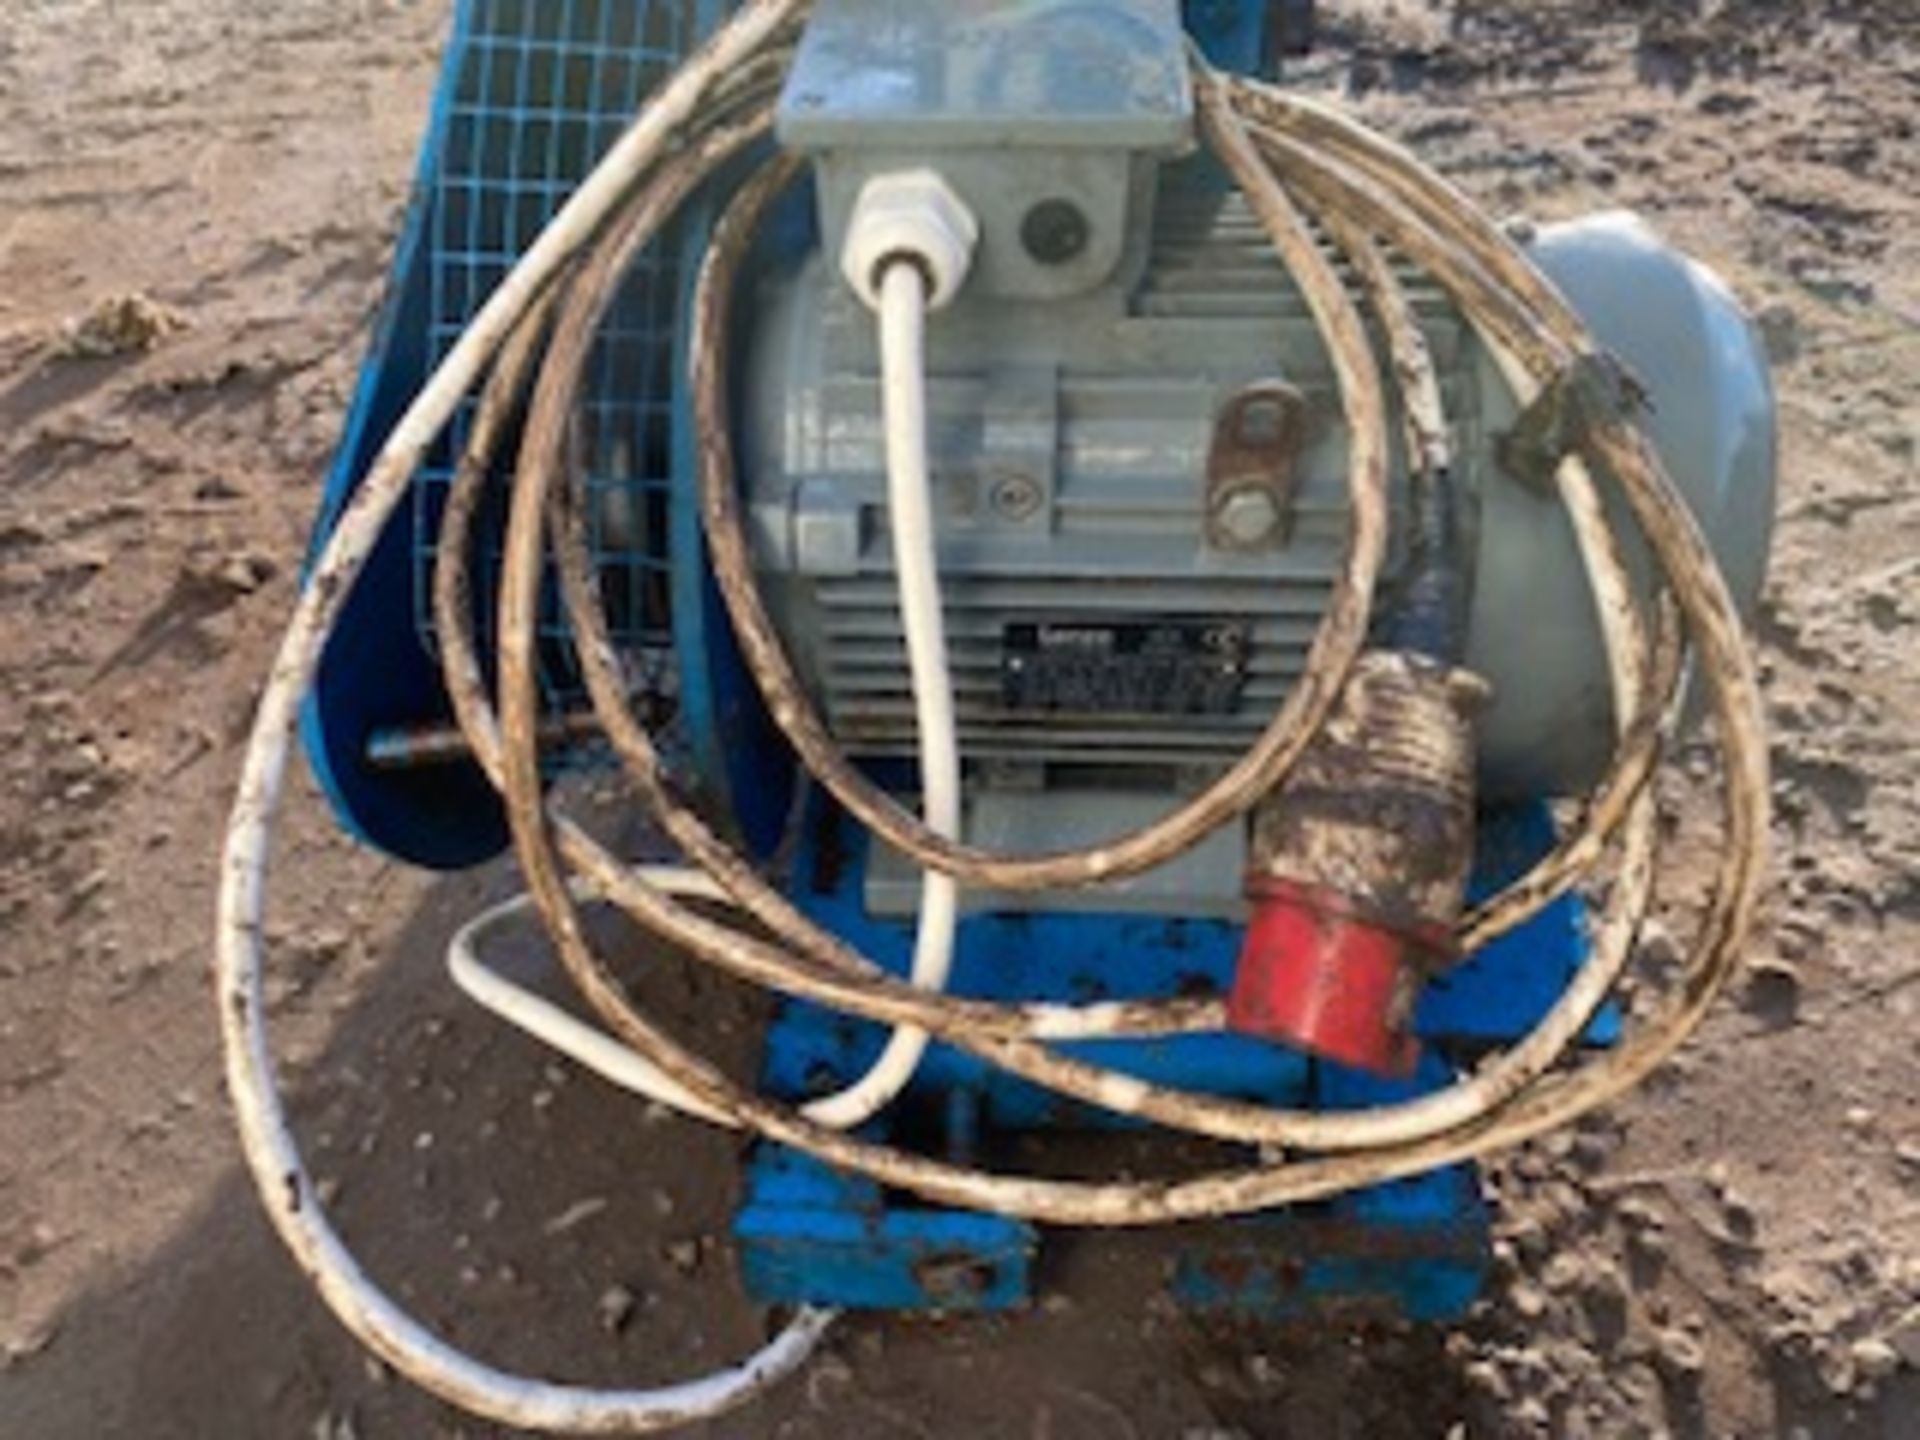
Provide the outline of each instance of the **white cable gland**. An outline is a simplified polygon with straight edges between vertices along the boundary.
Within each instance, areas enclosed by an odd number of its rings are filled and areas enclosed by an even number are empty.
[[[842,272],[849,285],[870,309],[879,310],[882,280],[889,265],[903,260],[918,265],[926,279],[928,310],[941,310],[954,299],[969,273],[979,234],[979,221],[939,173],[925,168],[878,175],[865,184],[853,208],[842,253]]]

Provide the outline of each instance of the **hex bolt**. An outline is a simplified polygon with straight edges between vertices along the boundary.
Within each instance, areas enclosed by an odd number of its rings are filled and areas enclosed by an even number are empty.
[[[1225,546],[1240,549],[1252,549],[1267,543],[1278,533],[1284,518],[1278,500],[1269,489],[1257,486],[1247,486],[1229,492],[1221,497],[1214,506],[1212,519],[1215,536]]]
[[[960,1304],[976,1300],[991,1290],[996,1278],[996,1269],[990,1261],[962,1252],[958,1253],[936,1253],[917,1261],[912,1268],[913,1277],[927,1295],[936,1302]]]
[[[989,504],[996,514],[1009,521],[1022,521],[1031,517],[1039,508],[1043,499],[1042,489],[1031,477],[1018,474],[1000,476],[990,487]]]
[[[1271,396],[1257,396],[1247,400],[1240,408],[1236,429],[1238,441],[1247,448],[1266,449],[1275,446],[1284,438],[1287,428],[1287,409],[1278,398]]]

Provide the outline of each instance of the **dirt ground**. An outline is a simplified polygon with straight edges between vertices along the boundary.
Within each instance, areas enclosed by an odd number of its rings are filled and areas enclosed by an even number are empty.
[[[848,1322],[808,1376],[712,1436],[1247,1437],[1920,1436],[1920,487],[1920,8],[1904,0],[1346,0],[1305,76],[1408,139],[1501,211],[1547,218],[1628,205],[1724,272],[1760,316],[1778,367],[1785,462],[1776,562],[1760,621],[1778,771],[1775,896],[1746,977],[1678,1064],[1602,1120],[1499,1167],[1501,1285],[1462,1330],[1223,1331],[1189,1323],[1156,1299],[1141,1241],[1084,1243],[1050,1276],[1057,1297],[1029,1316],[947,1323]],[[432,84],[448,0],[8,0],[0,45],[0,1436],[384,1437],[487,1434],[364,1361],[298,1281],[240,1177],[221,1090],[206,973],[215,845],[249,708],[279,624],[381,286]],[[764,1333],[733,1281],[723,1243],[734,1147],[667,1121],[635,1127],[632,1107],[471,1011],[442,981],[437,954],[450,928],[512,882],[500,869],[434,881],[354,851],[308,802],[283,845],[276,1005],[325,1191],[377,1275],[462,1341],[503,1362],[571,1379],[649,1381],[709,1368]],[[1662,883],[1676,897],[1699,879],[1712,836],[1686,832]],[[686,1004],[712,1007],[700,980],[666,971]],[[132,294],[153,306],[100,315],[101,302]]]

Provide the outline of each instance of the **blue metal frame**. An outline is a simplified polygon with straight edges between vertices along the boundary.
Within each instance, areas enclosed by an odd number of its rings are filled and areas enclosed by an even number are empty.
[[[315,552],[363,479],[382,439],[431,370],[576,183],[625,127],[648,91],[728,8],[719,0],[460,0],[388,293],[315,529]],[[498,804],[474,766],[382,770],[368,762],[374,737],[447,722],[428,604],[437,520],[471,413],[464,408],[424,464],[409,499],[378,544],[325,658],[303,728],[314,770],[344,826],[362,840],[422,866],[452,868],[482,861],[503,849],[507,837]],[[682,405],[671,365],[681,321],[680,241],[672,236],[641,259],[597,341],[583,426],[588,492],[608,500],[590,507],[601,583],[614,606],[616,638],[660,670],[659,682],[700,710],[719,665],[695,665],[673,678],[682,635],[669,600],[681,572],[699,572],[702,561],[669,535],[683,507],[671,488]],[[542,622],[541,677],[548,706],[567,706],[583,694],[564,627],[551,598]],[[497,528],[477,556],[477,625],[486,633]],[[638,542],[611,530],[616,513],[640,531]]]
[[[775,1146],[757,1149],[735,1230],[749,1292],[766,1302],[830,1304],[861,1309],[998,1310],[1028,1302],[1041,1232],[1018,1221],[918,1205]],[[1183,1245],[1172,1290],[1185,1305],[1275,1316],[1300,1312],[1330,1299],[1367,1301],[1422,1321],[1458,1317],[1478,1294],[1486,1265],[1486,1214],[1471,1167],[1457,1166],[1325,1203],[1256,1217]],[[1453,1082],[1453,1060],[1526,1033],[1546,1013],[1588,953],[1582,904],[1569,896],[1429,989],[1416,1022],[1429,1051],[1412,1081],[1383,1081],[1242,1036],[1218,1035],[1081,1043],[1061,1048],[1141,1078],[1272,1105],[1320,1109],[1354,1108],[1427,1093]],[[978,914],[960,926],[951,992],[973,998],[1093,1001],[1223,991],[1231,981],[1241,930],[1232,924],[1134,915]],[[970,1161],[985,1142],[1020,1134],[1133,1128],[1131,1122],[1053,1095],[948,1046],[932,1045],[909,1092],[869,1134]],[[911,961],[911,926],[867,914],[863,900],[869,837],[818,794],[810,800],[791,893],[808,915],[900,975]],[[806,1004],[786,1004],[769,1032],[761,1084],[794,1103],[835,1090],[864,1072],[885,1042],[881,1028]],[[1487,894],[1551,849],[1555,832],[1543,805],[1483,815],[1474,889]],[[1608,1011],[1587,1037],[1604,1044],[1618,1023]]]
[[[415,545],[413,508],[404,506],[369,559],[320,667],[313,698],[303,713],[303,736],[312,767],[343,825],[359,839],[417,863],[445,868],[483,860],[506,843],[504,825],[483,779],[470,769],[447,769],[428,776],[377,773],[366,764],[366,741],[381,729],[425,723],[445,713],[446,703],[436,668],[412,628],[410,561]],[[309,557],[316,557],[388,433],[431,368],[430,257],[434,191],[470,28],[471,4],[458,8],[382,312],[354,397],[340,449],[326,481]]]
[[[1233,1222],[1222,1233],[1182,1247],[1168,1288],[1182,1307],[1199,1312],[1227,1312],[1267,1320],[1296,1319],[1326,1307],[1368,1305],[1413,1321],[1436,1323],[1460,1319],[1480,1295],[1490,1267],[1489,1212],[1473,1166],[1453,1165],[1397,1182],[1337,1196],[1329,1201],[1268,1212]],[[1312,1108],[1329,1111],[1359,1109],[1414,1098],[1451,1084],[1455,1071],[1431,1051],[1412,1080],[1388,1081],[1322,1063],[1313,1067]]]
[[[1213,65],[1225,70],[1249,74],[1257,73],[1264,68],[1268,55],[1269,4],[1240,0],[1184,0],[1184,18],[1187,30]]]

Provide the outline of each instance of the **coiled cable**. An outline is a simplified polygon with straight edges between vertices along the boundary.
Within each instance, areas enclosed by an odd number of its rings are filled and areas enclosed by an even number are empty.
[[[1218,1028],[1217,1001],[1111,1002],[1093,1006],[991,1004],[917,990],[812,923],[680,797],[625,692],[583,539],[578,478],[568,475],[568,434],[590,338],[624,270],[686,200],[768,132],[767,92],[804,0],[751,0],[657,96],[493,296],[396,427],[318,558],[262,697],[224,853],[217,969],[227,1069],[247,1160],[278,1231],[338,1316],[395,1368],[455,1404],[524,1428],[627,1434],[717,1412],[798,1365],[829,1319],[809,1310],[748,1366],[716,1383],[661,1392],[579,1391],[506,1376],[445,1346],[374,1288],[321,1215],[274,1086],[259,982],[269,834],[300,705],[344,601],[433,439],[486,376],[481,408],[440,544],[435,596],[450,695],[477,762],[502,791],[530,897],[578,989],[618,1043],[695,1111],[940,1203],[1065,1224],[1136,1225],[1270,1208],[1409,1175],[1542,1134],[1621,1094],[1685,1042],[1730,974],[1760,896],[1769,791],[1759,695],[1737,612],[1700,533],[1645,440],[1624,416],[1592,415],[1557,479],[1595,588],[1621,732],[1614,768],[1554,855],[1462,923],[1463,947],[1483,945],[1591,874],[1617,844],[1622,856],[1596,925],[1594,957],[1533,1035],[1441,1095],[1349,1115],[1298,1114],[1149,1085],[1051,1049],[1060,1040]],[[1205,792],[1138,834],[1058,856],[999,856],[960,844],[856,773],[807,702],[760,603],[735,496],[726,396],[731,287],[763,215],[800,168],[786,155],[764,161],[727,205],[701,272],[688,363],[699,429],[703,518],[716,575],[750,669],[808,772],[883,840],[953,880],[1015,891],[1102,882],[1163,864],[1270,793],[1322,726],[1365,639],[1387,538],[1387,388],[1359,309],[1312,235],[1313,216],[1354,260],[1413,412],[1432,415],[1385,266],[1370,263],[1363,244],[1383,244],[1440,283],[1490,347],[1522,404],[1558,383],[1593,346],[1578,318],[1499,229],[1413,158],[1322,105],[1194,64],[1202,132],[1259,217],[1323,332],[1351,439],[1351,528],[1345,565],[1304,677],[1256,745]],[[857,1138],[736,1085],[642,1014],[589,943],[577,906],[580,890],[611,902],[661,938],[735,975],[969,1050],[1062,1093],[1216,1138],[1283,1147],[1266,1162],[1178,1180],[1064,1181],[987,1172]],[[1683,635],[1711,704],[1724,764],[1725,836],[1711,896],[1673,993],[1620,1047],[1571,1067],[1561,1062],[1626,962],[1650,896],[1656,834],[1650,781],[1679,681]],[[660,877],[622,863],[556,810],[540,784],[535,624],[544,565],[555,564],[593,705],[641,801],[667,834],[757,930],[703,913]],[[483,480],[528,390],[501,575],[498,696],[488,694],[470,630],[468,544]],[[1650,627],[1597,494],[1603,480],[1623,497],[1661,576]]]

